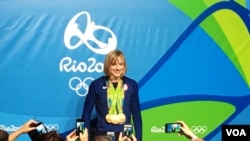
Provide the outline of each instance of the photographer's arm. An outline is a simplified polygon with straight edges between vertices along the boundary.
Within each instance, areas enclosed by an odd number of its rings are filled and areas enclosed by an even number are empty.
[[[181,134],[185,135],[185,136],[193,141],[205,141],[203,139],[199,138],[195,135],[184,121],[177,121],[177,123],[179,123],[183,126],[181,127],[182,133]]]
[[[23,124],[20,128],[13,132],[9,135],[9,140],[7,141],[14,141],[22,134],[26,133],[35,129],[36,128],[31,126],[32,124],[36,124],[37,122],[31,119],[32,120],[30,120]]]

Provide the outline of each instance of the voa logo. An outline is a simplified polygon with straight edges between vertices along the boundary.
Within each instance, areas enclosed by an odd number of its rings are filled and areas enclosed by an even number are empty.
[[[226,129],[226,132],[228,136],[246,136],[246,133],[244,129]]]

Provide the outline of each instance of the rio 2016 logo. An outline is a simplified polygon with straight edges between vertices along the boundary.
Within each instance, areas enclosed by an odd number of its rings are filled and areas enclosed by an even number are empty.
[[[108,28],[104,26],[98,25],[93,21],[92,22],[90,14],[86,11],[82,11],[82,12],[77,13],[69,22],[65,30],[64,37],[64,43],[67,49],[73,50],[78,48],[82,46],[86,46],[88,49],[97,54],[104,55],[111,51],[115,49],[117,45],[117,38],[113,31]],[[65,57],[60,60],[59,68],[60,72],[79,72],[86,73],[90,74],[95,72],[100,74],[103,70],[103,64],[102,62],[98,62],[96,58],[92,57],[88,58],[87,61],[78,61],[68,56]],[[95,79],[90,76],[85,77],[87,78],[80,78],[77,76],[75,76],[69,79],[69,88],[74,91],[77,95],[82,96],[86,96],[87,92],[88,92],[89,84]],[[103,42],[94,36],[94,32],[97,30],[101,30],[109,34],[110,36],[107,42]],[[86,21],[79,23],[79,19],[85,17],[86,17]],[[86,28],[84,30],[80,29],[80,26],[83,26],[84,24]],[[95,43],[96,46],[97,44],[97,48],[91,44],[91,43]],[[75,39],[77,39],[77,41],[73,42],[71,41]]]

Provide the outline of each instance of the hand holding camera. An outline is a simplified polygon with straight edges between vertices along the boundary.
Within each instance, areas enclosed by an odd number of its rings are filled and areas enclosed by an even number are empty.
[[[166,123],[165,126],[165,133],[180,133],[181,131],[181,125],[182,127],[181,123],[176,123],[178,122],[174,123]]]
[[[38,135],[47,133],[48,131],[48,130],[45,125],[41,122],[31,121],[29,125],[28,123],[29,127],[29,129],[33,129],[29,131],[28,130],[28,134],[32,141],[35,140],[35,139]]]
[[[123,132],[124,136],[126,136],[130,138],[131,138],[133,131],[133,126],[130,124],[125,124],[124,127],[124,131]]]
[[[85,121],[82,119],[76,119],[76,135],[79,136],[80,132],[83,133],[85,128]]]

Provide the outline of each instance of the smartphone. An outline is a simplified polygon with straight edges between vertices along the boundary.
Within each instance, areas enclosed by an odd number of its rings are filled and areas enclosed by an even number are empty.
[[[123,132],[124,136],[131,137],[133,132],[133,126],[130,124],[125,124],[124,127],[124,131]]]
[[[181,125],[180,123],[166,123],[165,126],[165,133],[180,133],[181,131],[181,127],[180,129]]]
[[[30,126],[35,127],[36,127],[36,129],[28,132],[28,134],[32,141],[36,139],[35,138],[38,136],[36,135],[44,134],[48,132],[48,130],[45,125],[41,122],[38,123]]]
[[[107,136],[110,137],[111,140],[114,141],[115,141],[115,132],[107,132]]]
[[[85,121],[82,119],[76,119],[76,135],[80,136],[79,135],[79,133],[82,132],[83,134],[85,126]]]

